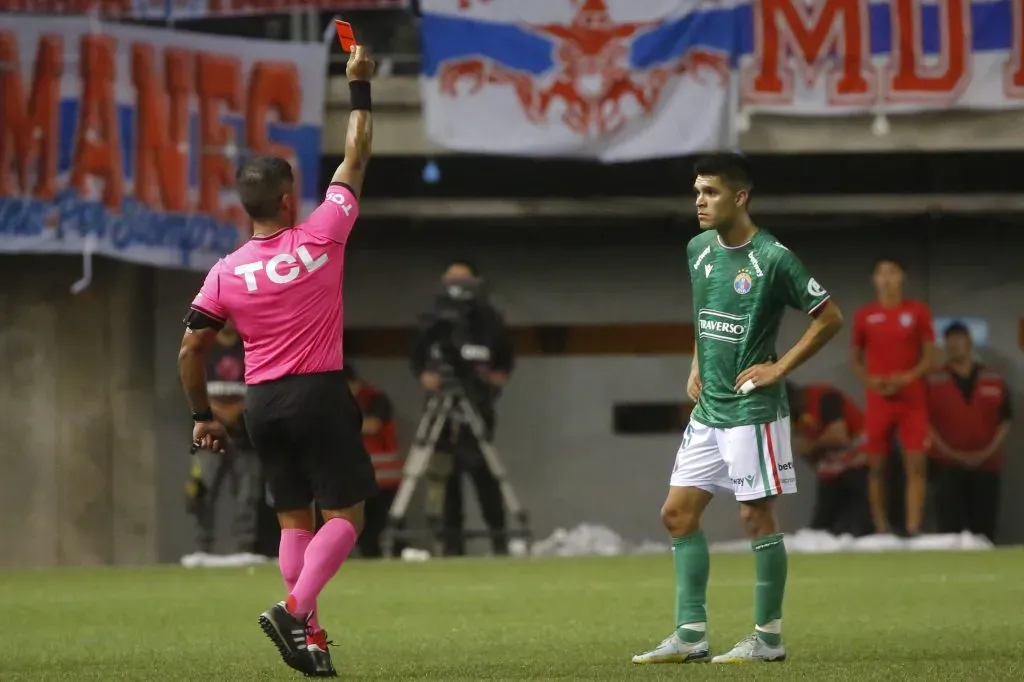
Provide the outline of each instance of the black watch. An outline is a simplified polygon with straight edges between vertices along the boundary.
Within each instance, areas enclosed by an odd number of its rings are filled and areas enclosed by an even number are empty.
[[[214,420],[214,416],[211,408],[208,407],[203,410],[193,411],[192,414],[192,418],[194,422],[209,422]]]

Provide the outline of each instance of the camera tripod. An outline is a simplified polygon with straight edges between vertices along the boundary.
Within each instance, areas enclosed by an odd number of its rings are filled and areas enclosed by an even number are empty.
[[[400,486],[389,512],[388,526],[384,535],[385,554],[390,555],[396,538],[407,539],[425,534],[408,531],[405,521],[409,506],[417,487],[427,472],[435,453],[436,444],[445,426],[453,415],[458,415],[469,428],[483,456],[487,468],[498,482],[502,499],[509,517],[517,522],[519,529],[505,528],[504,539],[519,538],[525,540],[528,553],[532,542],[532,535],[528,523],[528,516],[510,482],[497,450],[488,437],[486,425],[479,413],[461,389],[442,391],[430,397],[421,419],[407,457]],[[434,555],[441,554],[440,519],[428,517],[427,534],[432,536]],[[493,531],[464,531],[462,537],[494,537]]]

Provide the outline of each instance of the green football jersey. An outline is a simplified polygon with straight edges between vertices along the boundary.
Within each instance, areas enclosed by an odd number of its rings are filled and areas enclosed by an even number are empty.
[[[742,395],[735,390],[736,377],[751,365],[777,360],[776,343],[786,308],[791,307],[810,314],[829,298],[829,294],[808,273],[799,259],[768,232],[760,228],[746,245],[733,248],[723,246],[714,230],[705,231],[691,240],[686,249],[693,291],[694,323],[702,390],[691,416],[699,423],[717,428],[767,423],[789,414],[789,404],[783,382]]]

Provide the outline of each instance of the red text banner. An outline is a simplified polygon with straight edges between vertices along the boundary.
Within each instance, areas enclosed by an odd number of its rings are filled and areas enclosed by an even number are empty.
[[[1024,96],[1024,0],[820,0],[760,0],[749,5],[749,29],[740,32],[751,37],[741,51],[742,103],[748,110],[810,116],[958,109],[995,110],[1021,108]]]
[[[0,12],[27,12],[45,14],[75,14],[96,13],[107,18],[134,18],[175,20],[278,13],[306,10],[337,11],[406,9],[410,0],[0,0]]]
[[[0,17],[0,193],[0,251],[68,253],[88,248],[113,257],[162,266],[205,269],[247,235],[248,225],[233,189],[237,165],[251,154],[278,154],[290,159],[295,169],[304,211],[316,205],[327,52],[322,44],[281,43],[107,24],[79,18],[38,19]]]

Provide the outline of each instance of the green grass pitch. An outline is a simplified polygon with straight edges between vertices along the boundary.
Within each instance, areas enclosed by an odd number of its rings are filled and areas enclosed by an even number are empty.
[[[669,555],[615,558],[348,563],[320,600],[324,623],[337,645],[333,653],[342,678],[392,680],[652,680],[673,679],[750,680],[796,678],[810,680],[1024,680],[1024,550],[976,553],[917,553],[791,556],[784,631],[790,657],[784,664],[632,666],[629,655],[657,643],[672,630],[674,587]],[[283,595],[275,565],[255,569],[67,569],[0,573],[0,681],[99,680],[285,680],[302,678],[285,667],[256,624],[258,613]],[[709,596],[712,651],[721,652],[752,630],[753,565],[750,555],[714,555]]]

